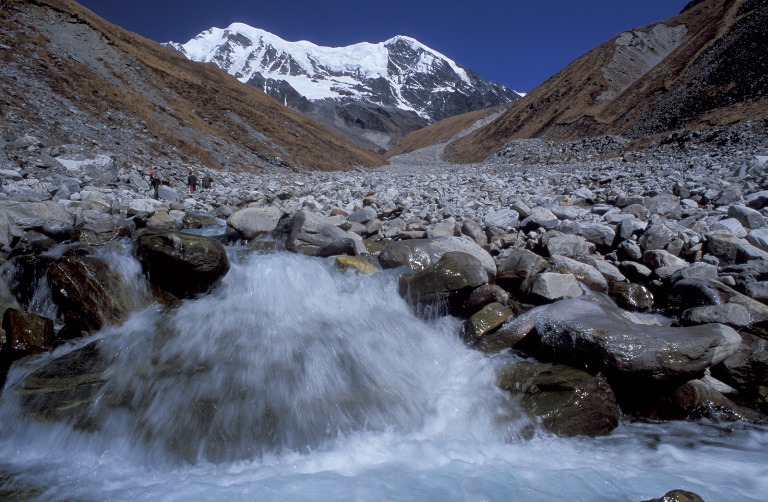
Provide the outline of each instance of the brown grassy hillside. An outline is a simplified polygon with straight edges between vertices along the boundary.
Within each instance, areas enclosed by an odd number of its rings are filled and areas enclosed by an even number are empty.
[[[692,6],[674,18],[619,35],[590,51],[510,107],[509,111],[487,126],[451,144],[446,150],[446,158],[454,162],[478,161],[495,152],[510,140],[536,137],[554,140],[571,140],[593,136],[620,134],[640,141],[681,128],[703,128],[759,119],[768,115],[768,3],[763,0],[705,0]]]
[[[0,73],[0,91],[11,98],[5,103],[18,120],[4,129],[38,126],[62,142],[83,142],[88,140],[74,121],[88,124],[88,135],[92,142],[111,149],[133,148],[146,155],[166,156],[219,168],[246,169],[263,162],[279,163],[305,169],[342,170],[360,166],[376,166],[385,161],[375,152],[357,147],[320,124],[288,109],[259,90],[246,86],[213,65],[192,62],[159,44],[114,26],[70,0],[3,0],[0,14],[0,58],[6,69]]]

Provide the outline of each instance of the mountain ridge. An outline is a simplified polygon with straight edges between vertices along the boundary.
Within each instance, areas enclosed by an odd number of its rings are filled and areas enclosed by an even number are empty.
[[[243,82],[261,89],[286,105],[320,121],[362,145],[386,149],[404,134],[433,122],[469,111],[506,104],[519,98],[520,94],[494,83],[486,81],[476,73],[463,67],[446,56],[411,37],[398,35],[380,43],[363,42],[343,47],[323,47],[307,41],[289,42],[269,32],[241,23],[232,23],[226,28],[209,28],[184,44],[172,42],[165,43],[194,61],[212,62]]]
[[[639,147],[676,130],[705,128],[761,119],[768,115],[768,7],[764,0],[704,0],[690,3],[678,16],[617,35],[583,55],[514,104],[496,121],[452,143],[446,150],[446,160],[454,162],[476,162],[499,150],[508,142],[515,139],[537,138],[562,141],[606,135],[624,135]],[[613,78],[622,71],[628,73],[624,80]],[[654,64],[648,64],[654,56],[659,58]]]
[[[266,166],[289,166],[303,169],[342,170],[380,165],[384,160],[374,152],[351,144],[330,129],[287,108],[259,90],[245,86],[213,65],[194,63],[157,43],[111,24],[71,0],[5,0],[1,18],[0,43],[9,48],[0,51],[4,64],[0,86],[4,99],[4,111],[16,118],[12,121],[0,121],[3,137],[13,137],[22,131],[49,136],[54,143],[95,144],[124,162],[153,162],[159,158],[170,162],[199,163],[220,169],[256,169]]]

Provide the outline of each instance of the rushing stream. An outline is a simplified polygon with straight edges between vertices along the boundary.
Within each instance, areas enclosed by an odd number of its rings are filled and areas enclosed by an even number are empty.
[[[426,321],[414,316],[397,293],[395,270],[369,276],[334,271],[331,261],[283,253],[247,253],[231,249],[232,268],[216,292],[168,311],[155,303],[134,313],[123,326],[105,329],[93,337],[60,347],[52,354],[17,362],[11,369],[0,404],[0,495],[19,500],[310,500],[314,501],[355,500],[615,500],[640,501],[679,488],[694,491],[707,500],[766,500],[768,492],[768,428],[738,424],[684,423],[641,424],[623,423],[610,437],[563,439],[536,430],[531,438],[528,420],[513,413],[515,401],[495,385],[497,367],[515,356],[506,354],[491,357],[465,347],[457,335],[459,321],[450,317]],[[87,404],[72,402],[78,413],[60,413],[57,421],[34,419],[23,404],[30,394],[30,383],[52,359],[66,360],[98,353],[99,379]],[[115,268],[128,275],[140,273],[129,258],[114,256]]]

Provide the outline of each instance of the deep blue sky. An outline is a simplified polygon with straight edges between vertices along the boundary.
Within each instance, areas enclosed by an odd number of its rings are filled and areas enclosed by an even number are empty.
[[[186,42],[202,31],[215,26],[222,28],[234,22],[242,22],[270,32],[288,41],[307,40],[319,45],[337,47],[365,41],[378,43],[397,35],[410,36],[486,78],[518,91],[528,92],[590,49],[623,31],[666,19],[679,13],[690,0],[314,0],[77,0],[83,5],[114,24],[159,42]]]

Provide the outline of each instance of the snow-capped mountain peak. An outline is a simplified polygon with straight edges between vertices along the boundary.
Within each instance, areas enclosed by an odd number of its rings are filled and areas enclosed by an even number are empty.
[[[487,82],[474,73],[463,68],[449,58],[410,37],[399,35],[379,43],[362,42],[344,47],[323,47],[308,41],[287,41],[266,31],[241,23],[234,23],[226,28],[210,28],[184,44],[170,42],[166,44],[194,61],[212,62],[243,82],[261,88],[287,105],[306,113],[317,112],[317,107],[349,106],[352,102],[375,107],[399,110],[396,114],[411,113],[416,115],[406,128],[410,130],[459,113],[510,102],[520,97],[516,93],[499,85]],[[350,121],[349,116],[339,117],[336,109],[326,122]],[[363,120],[356,116],[352,121]]]

